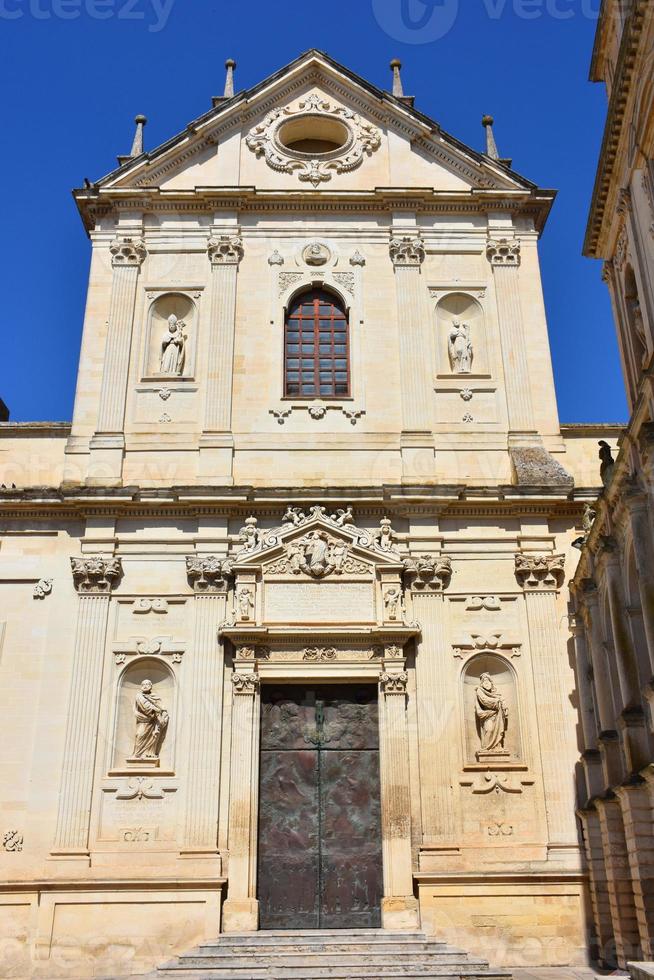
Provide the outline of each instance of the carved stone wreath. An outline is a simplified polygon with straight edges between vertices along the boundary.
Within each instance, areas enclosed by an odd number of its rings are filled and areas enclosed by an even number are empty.
[[[277,108],[270,112],[261,123],[253,128],[246,138],[246,145],[259,157],[264,156],[267,163],[273,170],[289,174],[296,171],[300,181],[311,183],[315,188],[321,183],[331,180],[333,173],[339,174],[354,170],[360,165],[365,155],[369,156],[381,145],[381,133],[375,126],[363,120],[359,115],[344,107],[333,106],[318,95],[314,94],[301,102],[296,110],[288,107]],[[338,123],[347,135],[342,144],[327,152],[304,152],[285,145],[280,138],[281,129],[291,120],[322,121],[327,120]]]

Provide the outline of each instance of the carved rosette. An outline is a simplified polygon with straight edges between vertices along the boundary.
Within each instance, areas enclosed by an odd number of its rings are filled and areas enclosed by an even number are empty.
[[[260,681],[259,676],[252,672],[244,672],[238,673],[236,672],[232,674],[232,681],[234,694],[239,695],[245,695],[254,696],[259,689]]]
[[[404,236],[393,238],[390,243],[389,252],[394,267],[420,267],[424,261],[425,257],[425,250],[423,238],[419,237]]]
[[[300,181],[310,183],[315,187],[332,179],[333,174],[347,173],[355,169],[381,145],[381,134],[378,129],[347,108],[335,106],[314,93],[299,103],[298,108],[280,107],[273,110],[257,125],[246,136],[246,145],[259,158],[263,156],[271,169],[284,173],[296,173]],[[310,126],[313,119],[319,123],[326,120],[340,129],[344,137],[342,144],[318,157],[315,153],[299,151],[286,144],[283,139],[283,131],[286,124],[292,122],[296,125],[304,120]]]
[[[399,695],[406,695],[408,679],[408,673],[405,671],[393,672],[381,671],[379,677],[379,681],[383,692],[386,696]]]
[[[489,239],[487,243],[487,257],[492,267],[519,267],[521,262],[521,244],[519,240],[515,240],[503,238],[498,240]]]
[[[450,583],[452,572],[452,560],[447,556],[424,555],[416,558],[404,559],[405,576],[409,587],[418,592],[427,593],[439,593],[444,591]]]
[[[518,553],[515,557],[515,573],[520,586],[527,591],[544,590],[558,590],[563,583],[565,572],[565,555],[539,555]]]
[[[244,253],[242,239],[238,236],[221,235],[221,236],[208,238],[207,246],[207,253],[212,266],[233,265],[239,265]]]
[[[227,589],[228,581],[232,574],[231,564],[228,560],[218,558],[214,556],[191,556],[186,558],[187,577],[195,593],[202,594],[207,594],[223,592]]]
[[[109,593],[122,576],[122,566],[121,559],[116,557],[103,557],[77,558],[71,557],[71,563],[74,585],[79,594],[104,594]]]
[[[140,267],[147,255],[147,250],[143,239],[139,237],[135,238],[129,237],[118,237],[110,244],[110,250],[112,257],[112,265],[114,268],[119,267]]]

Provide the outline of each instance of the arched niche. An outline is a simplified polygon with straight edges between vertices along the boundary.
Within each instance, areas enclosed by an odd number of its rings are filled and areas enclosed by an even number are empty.
[[[515,673],[509,662],[495,653],[483,652],[470,658],[463,669],[462,679],[465,749],[466,763],[489,762],[491,757],[499,763],[520,761],[523,755],[521,737],[520,715]],[[506,711],[506,720],[502,722],[502,709],[497,716],[498,730],[504,726],[503,741],[491,748],[485,747],[482,737],[482,721],[477,714],[478,698],[477,689],[481,687],[484,674],[489,676],[493,686],[491,701],[500,699]],[[494,716],[488,720],[490,727],[497,721]]]
[[[436,309],[437,323],[437,350],[439,375],[451,375],[457,377],[488,375],[489,373],[484,311],[481,305],[474,297],[462,292],[451,292],[442,297],[438,302]],[[457,350],[460,356],[465,345],[462,331],[466,334],[470,352],[469,356],[457,357]],[[459,324],[460,338],[451,345],[450,339]]]
[[[170,772],[174,766],[174,731],[176,718],[175,691],[175,680],[171,670],[167,664],[157,659],[141,657],[125,667],[118,681],[117,687],[112,762],[112,769],[122,770],[147,771],[157,769]],[[152,682],[152,693],[158,700],[158,704],[169,714],[169,721],[160,750],[158,764],[153,760],[134,761],[137,719],[135,711],[136,699],[145,680]]]
[[[159,295],[151,304],[149,309],[144,372],[147,377],[166,378],[173,380],[181,378],[191,378],[194,374],[194,366],[197,330],[197,309],[193,300],[184,293],[171,292]],[[174,316],[175,329],[171,331],[171,320]]]

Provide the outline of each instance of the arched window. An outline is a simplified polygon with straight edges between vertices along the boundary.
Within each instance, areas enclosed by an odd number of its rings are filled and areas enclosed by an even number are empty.
[[[289,307],[285,323],[285,396],[308,398],[314,397],[327,398],[350,396],[349,345],[349,327],[345,309],[335,296],[321,289],[315,289],[295,297]]]

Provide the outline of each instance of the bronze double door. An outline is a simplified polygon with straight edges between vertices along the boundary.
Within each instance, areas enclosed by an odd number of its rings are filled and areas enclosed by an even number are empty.
[[[376,928],[381,927],[382,867],[378,703],[376,685],[275,686],[262,687],[258,867],[258,894],[261,929],[321,929]]]

